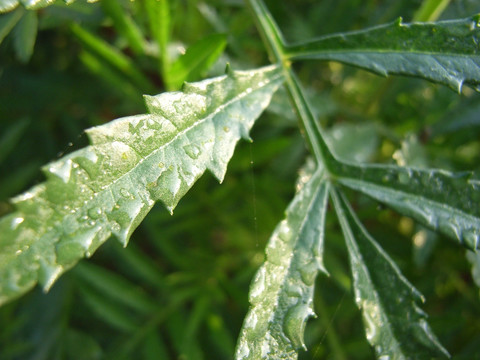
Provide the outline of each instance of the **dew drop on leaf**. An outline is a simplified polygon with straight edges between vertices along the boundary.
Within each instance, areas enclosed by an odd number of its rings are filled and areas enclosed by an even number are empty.
[[[306,351],[306,347],[304,343],[303,336],[304,331],[306,323],[306,319],[313,314],[311,308],[307,304],[301,303],[294,306],[288,310],[284,320],[283,329],[285,334],[290,340],[292,344],[295,349],[304,348]]]
[[[193,159],[197,159],[199,156],[201,152],[200,148],[198,146],[194,145],[187,145],[183,147],[183,148],[185,152],[189,157]]]

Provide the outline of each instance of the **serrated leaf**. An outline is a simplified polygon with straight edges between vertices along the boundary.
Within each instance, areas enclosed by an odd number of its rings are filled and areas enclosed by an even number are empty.
[[[426,315],[416,304],[424,299],[401,273],[396,265],[373,238],[368,233],[359,221],[344,196],[332,190],[332,196],[339,221],[343,231],[349,253],[356,304],[362,311],[367,339],[374,348],[378,359],[430,359],[436,356],[449,357],[448,353],[440,344],[426,322]]]
[[[37,34],[38,20],[36,11],[27,11],[18,22],[13,30],[14,40],[14,46],[17,58],[24,63],[28,62],[32,56],[36,38]]]
[[[306,181],[288,207],[286,219],[279,223],[268,243],[266,250],[266,260],[257,273],[251,284],[249,299],[251,306],[243,324],[236,351],[236,359],[297,359],[297,351],[304,346],[303,335],[307,318],[314,314],[312,305],[315,278],[319,270],[324,271],[323,258],[324,222],[327,202],[328,182],[324,179],[322,170],[317,170],[308,182],[302,176],[301,181]]]
[[[48,290],[58,276],[84,256],[89,256],[112,234],[125,246],[131,234],[158,199],[172,212],[180,199],[207,168],[221,181],[226,171],[227,164],[240,137],[246,138],[254,121],[268,104],[272,95],[284,79],[278,67],[271,66],[251,71],[230,72],[225,76],[185,85],[183,91],[145,97],[149,114],[120,118],[108,124],[87,130],[92,145],[72,153],[44,167],[47,180],[12,200],[17,210],[0,220],[0,304],[20,295],[39,282]]]
[[[176,89],[180,87],[184,81],[192,81],[199,77],[209,69],[222,53],[226,45],[226,36],[222,34],[214,34],[202,39],[188,48],[185,53],[169,66],[168,73],[165,74],[165,79],[167,83],[167,87],[171,89]]]
[[[361,192],[393,208],[403,214],[412,217],[420,223],[457,241],[462,245],[473,250],[480,248],[480,181],[472,178],[472,173],[467,172],[459,173],[431,169],[427,170],[415,168],[373,164],[360,166],[343,163],[336,163],[331,169],[340,184]]]
[[[286,47],[287,57],[292,60],[303,59],[311,59],[332,60],[360,67],[384,76],[391,74],[407,75],[426,79],[446,85],[460,92],[464,83],[477,89],[480,84],[480,57],[479,53],[480,31],[480,14],[467,19],[429,23],[420,23],[404,24],[400,19],[392,23],[360,31],[350,32],[323,37],[306,43]]]

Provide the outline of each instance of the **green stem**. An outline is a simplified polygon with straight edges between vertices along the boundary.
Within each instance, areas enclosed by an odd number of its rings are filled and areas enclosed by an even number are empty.
[[[316,160],[320,164],[324,164],[328,171],[331,166],[337,162],[326,142],[319,124],[314,117],[303,90],[291,67],[291,62],[287,59],[284,40],[280,30],[262,0],[247,0],[247,3],[255,17],[258,29],[266,46],[270,59],[273,63],[277,63],[282,67],[286,81],[286,87],[295,110],[300,120],[300,124],[305,136],[310,149]]]

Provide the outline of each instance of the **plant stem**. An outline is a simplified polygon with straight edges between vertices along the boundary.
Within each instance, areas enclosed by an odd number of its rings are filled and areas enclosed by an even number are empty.
[[[291,63],[287,58],[285,48],[285,42],[280,30],[262,0],[248,0],[246,1],[254,15],[258,28],[268,52],[270,60],[282,67],[286,82],[286,87],[295,110],[299,118],[302,131],[305,135],[308,145],[318,164],[324,164],[327,170],[333,164],[337,162],[329,147],[326,142],[319,124],[315,119],[299,81],[291,68]]]

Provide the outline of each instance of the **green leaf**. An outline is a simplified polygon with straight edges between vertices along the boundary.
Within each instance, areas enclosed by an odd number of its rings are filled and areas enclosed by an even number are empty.
[[[149,22],[150,30],[153,37],[155,39],[159,49],[160,68],[162,76],[165,78],[168,72],[170,59],[168,55],[167,46],[170,40],[171,26],[170,6],[168,0],[145,0],[145,6]]]
[[[331,169],[340,184],[361,192],[393,208],[403,214],[412,217],[420,223],[437,231],[457,241],[462,245],[472,250],[480,248],[480,181],[472,178],[472,173],[453,173],[442,170],[424,170],[416,168],[391,166],[387,165],[367,165],[359,166],[343,163],[337,163]]]
[[[332,197],[341,227],[343,231],[349,253],[356,304],[362,310],[367,339],[374,348],[378,359],[430,359],[436,356],[449,357],[448,353],[440,344],[428,326],[425,313],[418,307],[417,303],[424,300],[422,296],[404,277],[396,265],[373,238],[368,233],[359,221],[344,196],[337,194],[333,189]]]
[[[106,63],[110,65],[117,71],[126,76],[139,88],[147,92],[152,92],[152,85],[148,78],[141,72],[138,69],[132,60],[127,56],[114,47],[95,35],[84,29],[79,25],[75,23],[71,25],[71,32],[75,35],[85,48],[95,54]]]
[[[72,153],[44,167],[47,180],[12,200],[17,210],[0,220],[0,304],[25,292],[39,281],[47,290],[59,276],[84,256],[89,256],[113,234],[122,244],[127,245],[129,237],[157,200],[161,200],[171,212],[180,199],[207,168],[221,181],[225,175],[227,164],[240,137],[246,138],[254,121],[268,104],[272,95],[283,80],[282,74],[275,66],[250,71],[230,72],[225,76],[185,85],[183,91],[145,97],[149,114],[120,118],[108,124],[87,130],[92,145]]]
[[[102,0],[101,2],[102,8],[108,16],[110,16],[113,21],[116,30],[126,38],[132,50],[137,54],[142,54],[144,46],[144,39],[141,31],[137,25],[122,7],[120,2],[117,0]]]
[[[476,285],[480,288],[480,252],[477,252],[467,251],[466,256],[469,262],[471,263],[472,267],[471,271],[472,277]]]
[[[18,58],[21,62],[25,63],[29,61],[33,53],[33,51],[37,34],[38,20],[36,11],[27,11],[18,22],[13,31],[14,39],[14,47]]]
[[[422,5],[414,15],[414,22],[436,21],[442,13],[447,7],[450,3],[450,0],[423,0]]]
[[[260,268],[251,284],[249,299],[251,306],[243,325],[236,351],[236,359],[297,359],[297,350],[304,347],[303,335],[307,318],[314,314],[312,305],[315,279],[319,270],[324,271],[323,258],[324,222],[327,202],[328,184],[325,180],[323,170],[317,170],[309,180],[306,174],[300,176],[302,187],[290,204],[286,213],[286,219],[280,222],[271,237],[266,249],[266,261]]]
[[[19,0],[0,0],[0,13],[2,13],[10,11],[16,8],[19,4]]]
[[[459,92],[465,83],[477,89],[480,84],[480,56],[478,52],[478,44],[480,40],[480,14],[469,18],[459,20],[430,23],[421,23],[403,24],[400,19],[392,23],[363,30],[322,37],[314,41],[286,47],[286,57],[292,60],[307,59],[333,60],[363,68],[384,76],[391,74],[407,75],[426,79],[446,85]]]
[[[167,87],[170,89],[176,89],[180,87],[184,81],[190,81],[195,80],[206,72],[214,63],[222,53],[226,45],[226,36],[222,34],[214,34],[202,39],[188,48],[185,53],[172,63],[166,76]]]
[[[3,15],[0,16],[0,45],[3,40],[10,32],[22,17],[24,13],[24,9],[20,8],[9,14]]]

